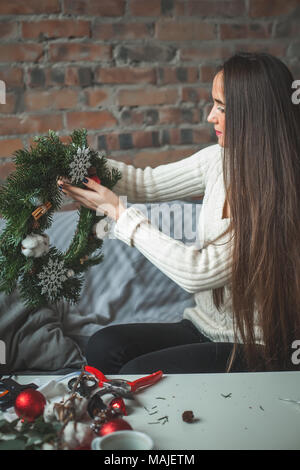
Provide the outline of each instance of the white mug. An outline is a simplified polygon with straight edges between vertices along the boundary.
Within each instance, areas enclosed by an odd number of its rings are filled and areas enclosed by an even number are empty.
[[[103,437],[98,437],[93,440],[91,444],[91,449],[94,450],[152,450],[154,446],[153,440],[146,434],[137,431],[131,430],[121,430],[108,434]]]

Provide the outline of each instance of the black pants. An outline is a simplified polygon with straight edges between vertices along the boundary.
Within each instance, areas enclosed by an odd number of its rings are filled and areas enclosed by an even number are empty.
[[[182,373],[217,373],[226,372],[227,363],[232,351],[233,344],[213,342],[198,331],[190,321],[185,319],[177,323],[153,323],[129,324],[109,326],[98,331],[91,337],[87,345],[86,356],[88,365],[98,368],[105,374],[149,374],[158,370],[171,374]],[[233,363],[232,372],[247,372],[243,358],[243,346],[238,344],[236,358]]]

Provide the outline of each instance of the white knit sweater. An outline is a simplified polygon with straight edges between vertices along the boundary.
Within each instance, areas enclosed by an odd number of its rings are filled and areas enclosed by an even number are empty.
[[[110,166],[120,170],[123,176],[114,187],[113,191],[120,196],[127,196],[129,202],[159,202],[183,199],[194,196],[204,195],[202,207],[197,228],[200,245],[187,245],[166,235],[152,225],[142,212],[133,205],[125,210],[116,223],[113,235],[127,244],[136,248],[159,269],[186,291],[194,294],[195,306],[184,310],[183,317],[191,320],[197,329],[212,340],[218,342],[234,342],[231,306],[230,286],[229,282],[232,241],[232,234],[223,235],[215,244],[207,244],[223,234],[228,227],[229,219],[221,219],[225,200],[225,191],[223,177],[223,148],[217,144],[204,148],[191,156],[180,161],[151,168],[139,169],[121,162],[109,159]],[[225,285],[224,305],[217,311],[212,298],[212,289]]]

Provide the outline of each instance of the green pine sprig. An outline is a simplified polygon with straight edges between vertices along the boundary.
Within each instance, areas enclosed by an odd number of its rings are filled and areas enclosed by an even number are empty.
[[[63,202],[63,197],[57,185],[58,178],[64,177],[70,179],[72,174],[70,165],[74,162],[78,149],[88,149],[87,129],[76,129],[71,133],[69,143],[63,143],[55,132],[51,131],[46,135],[35,138],[35,144],[28,149],[20,149],[15,152],[14,160],[16,169],[7,179],[6,183],[0,188],[0,213],[6,221],[6,225],[0,236],[0,290],[9,294],[18,287],[22,298],[26,306],[39,306],[59,301],[63,298],[72,304],[78,302],[84,279],[84,272],[92,266],[101,263],[103,256],[101,252],[103,241],[95,237],[92,232],[93,225],[105,217],[97,216],[95,212],[84,207],[79,209],[79,218],[76,230],[68,249],[63,253],[51,246],[49,252],[39,258],[27,258],[21,251],[22,241],[30,234],[43,234],[45,230],[51,227],[54,213],[59,210]],[[64,280],[56,295],[49,296],[46,291],[42,293],[40,274],[51,260],[63,261],[66,271],[75,273]],[[103,185],[111,190],[121,177],[120,171],[108,168],[107,161],[103,155],[89,147],[89,159]],[[34,224],[35,220],[32,214],[36,207],[36,200],[50,203],[51,207],[38,221],[38,227]],[[86,188],[81,182],[76,186]]]

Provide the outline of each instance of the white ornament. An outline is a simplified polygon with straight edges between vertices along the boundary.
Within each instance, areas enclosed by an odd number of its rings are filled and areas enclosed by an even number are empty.
[[[67,277],[70,278],[74,276],[75,272],[73,270],[69,269],[67,272]]]
[[[84,419],[88,418],[87,410],[88,404],[88,400],[77,393],[74,394],[70,393],[64,396],[59,402],[55,400],[50,402],[46,404],[44,410],[43,415],[45,422],[51,422],[57,420],[59,421],[63,420],[68,413],[72,406],[76,411],[76,419]],[[64,408],[64,412],[60,414],[60,409]],[[70,400],[71,395],[72,399]]]
[[[64,265],[64,261],[59,261],[58,259],[54,259],[50,258],[47,265],[43,269],[38,275],[38,278],[42,280],[38,285],[42,287],[41,294],[46,293],[50,300],[55,300],[56,297],[59,291],[62,287],[64,282],[68,279],[67,276],[67,270]]]
[[[49,239],[48,235],[44,234],[37,234],[31,233],[22,241],[21,248],[22,254],[28,257],[40,257],[49,252]]]
[[[44,421],[47,422],[51,422],[56,420],[56,416],[55,414],[54,407],[55,403],[51,402],[45,405],[43,413]]]
[[[91,166],[90,157],[90,151],[89,147],[84,147],[82,148],[78,148],[77,150],[77,154],[75,154],[73,161],[70,165],[70,176],[71,182],[76,184],[77,183],[81,182],[86,175],[87,173],[87,169]]]
[[[73,449],[79,446],[90,446],[91,440],[95,437],[94,432],[90,427],[88,423],[70,421],[64,429],[63,434],[63,442],[67,445],[69,449]]]
[[[48,443],[44,443],[42,446],[42,450],[57,450],[53,445]]]

